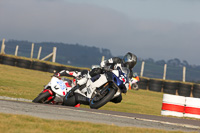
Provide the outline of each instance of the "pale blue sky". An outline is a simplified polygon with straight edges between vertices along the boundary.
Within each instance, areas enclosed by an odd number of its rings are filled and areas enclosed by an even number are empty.
[[[200,1],[198,0],[64,0],[66,1],[76,3],[80,3],[78,4],[84,3],[96,5],[107,8],[110,8],[123,13],[134,19],[138,18],[143,19],[159,19],[168,21],[179,22],[200,22],[200,17],[198,17],[200,9],[199,10],[200,5]]]
[[[166,60],[176,58],[187,61],[191,64],[196,64],[200,65],[199,55],[200,47],[200,0],[0,0],[0,39],[9,39],[26,40],[36,42],[50,41],[68,43],[78,43],[83,45],[94,46],[101,48],[109,48],[114,56],[122,55],[129,51],[134,53],[143,59],[152,58],[156,60],[164,59]]]

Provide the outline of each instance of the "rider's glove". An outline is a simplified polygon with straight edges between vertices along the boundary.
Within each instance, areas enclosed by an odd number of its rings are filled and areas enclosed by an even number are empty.
[[[59,77],[60,77],[60,73],[55,73],[54,76]]]

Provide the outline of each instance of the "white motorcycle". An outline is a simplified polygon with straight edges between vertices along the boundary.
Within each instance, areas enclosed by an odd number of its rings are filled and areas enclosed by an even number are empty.
[[[71,90],[71,88],[75,86],[71,80],[66,78],[59,78],[55,76],[54,75],[51,79],[51,81],[45,86],[43,90],[32,102],[37,103],[46,103],[57,104],[61,104],[63,103],[63,99],[66,94]]]
[[[131,84],[131,89],[136,90],[140,89],[138,87],[139,77],[136,72],[135,74],[134,72],[134,76],[131,78],[131,82],[132,86]]]
[[[101,107],[111,100],[118,96],[122,93],[126,93],[129,85],[129,81],[127,73],[129,73],[128,68],[118,67],[117,68],[116,70],[104,70],[103,74],[99,74],[91,78],[89,78],[84,88],[82,89],[77,89],[73,91],[71,91],[65,96],[64,101],[64,105],[71,106],[73,106],[79,103],[83,104],[85,104],[80,101],[85,99],[88,100],[88,105],[89,103],[90,108],[97,109]],[[77,95],[81,96],[83,97],[78,97]]]

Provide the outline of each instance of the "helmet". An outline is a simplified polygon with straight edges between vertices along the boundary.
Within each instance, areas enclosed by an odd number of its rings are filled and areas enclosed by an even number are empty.
[[[137,56],[129,52],[123,57],[123,60],[126,66],[130,69],[131,69],[136,65],[137,61]]]

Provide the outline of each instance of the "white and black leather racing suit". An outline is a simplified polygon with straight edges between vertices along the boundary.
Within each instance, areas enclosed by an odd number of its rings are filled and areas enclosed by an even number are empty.
[[[76,78],[77,77],[81,75],[81,72],[77,71],[73,71],[63,70],[58,73],[55,74],[58,76],[72,76]]]
[[[118,64],[122,65],[124,64],[122,59],[117,57],[113,57],[108,60],[102,61],[100,64],[101,67],[99,68],[95,68],[89,71],[85,72],[82,74],[79,72],[75,72],[71,73],[68,71],[62,71],[64,72],[60,73],[60,76],[64,76],[65,72],[66,73],[70,75],[74,75],[79,76],[81,75],[81,78],[79,79],[77,79],[77,85],[70,91],[74,91],[75,89],[79,89],[84,93],[85,90],[88,91],[84,88],[86,87],[85,85],[88,79],[102,73],[104,68],[107,67],[109,67],[109,69],[117,69],[114,67]],[[89,104],[89,99],[86,97],[77,93],[75,93],[74,104],[67,102],[65,104],[65,98],[64,100],[64,104],[68,106],[73,106],[77,104],[78,103],[85,104]],[[122,101],[122,97],[121,93],[117,93],[119,94],[114,96],[116,97],[110,101],[112,102],[115,103],[120,103]],[[127,89],[126,91],[128,90],[128,86],[126,89]],[[129,71],[132,73],[132,70]]]
[[[120,65],[123,67],[126,67],[123,60],[121,58],[117,57],[112,57],[114,58],[111,58],[107,60],[102,61],[100,64],[100,68],[95,68],[90,71],[89,72],[87,77],[84,78],[90,78],[102,73],[103,71],[103,69],[117,69],[117,66]],[[110,101],[112,102],[117,103],[120,103],[122,101],[122,97],[121,93],[117,92],[119,93],[116,93],[114,97],[116,97]],[[132,70],[129,70],[129,74],[128,75],[129,79],[132,78],[133,73]],[[126,88],[125,92],[122,93],[126,93],[129,88],[128,89],[129,85],[129,83],[126,87]],[[85,80],[86,82],[88,81],[86,80]]]
[[[77,84],[81,85],[85,83],[86,83],[87,79],[83,77],[85,77],[87,75],[88,71],[86,70],[81,71],[83,72],[77,71],[73,71],[63,70],[58,73],[56,73],[56,76],[60,77],[58,76],[70,76],[74,77],[73,82],[75,85]],[[64,79],[62,80],[66,80],[68,79]]]
[[[111,69],[113,69],[113,70],[117,68],[115,67],[119,65],[118,64],[122,66],[122,67],[126,67],[126,65],[125,65],[123,60],[121,58],[117,57],[112,57],[114,58],[111,58],[107,60],[102,61],[100,64],[101,68],[108,67]],[[116,95],[115,93],[115,98],[111,100],[111,102],[118,103],[120,103],[122,101],[122,97],[121,93],[117,93]],[[133,74],[133,71],[131,70],[129,70],[130,73],[128,75],[129,79],[132,78]],[[126,90],[127,91],[129,89],[127,85]],[[124,93],[126,93],[125,91]]]
[[[118,65],[116,64],[120,64],[124,67],[126,67],[126,65],[125,65],[123,60],[121,58],[117,57],[112,57],[114,58],[111,58],[107,60],[102,61],[100,64],[101,67],[110,67],[112,69],[117,69],[114,67]],[[134,77],[133,76],[133,72],[132,69],[129,69],[130,72],[129,77],[130,78]]]
[[[70,91],[71,92],[73,92],[72,94],[74,93],[73,99],[69,101],[71,102],[66,102],[65,97],[63,100],[63,105],[72,106],[74,106],[78,104],[87,104],[85,105],[89,104],[89,99],[88,99],[82,95],[78,94],[80,93],[75,93],[74,92],[76,89],[84,90],[83,89],[85,88],[88,78],[88,70],[84,70],[80,72],[81,71],[73,71],[63,70],[58,73],[56,73],[56,76],[70,76],[74,77],[73,82],[74,86],[73,87]]]

